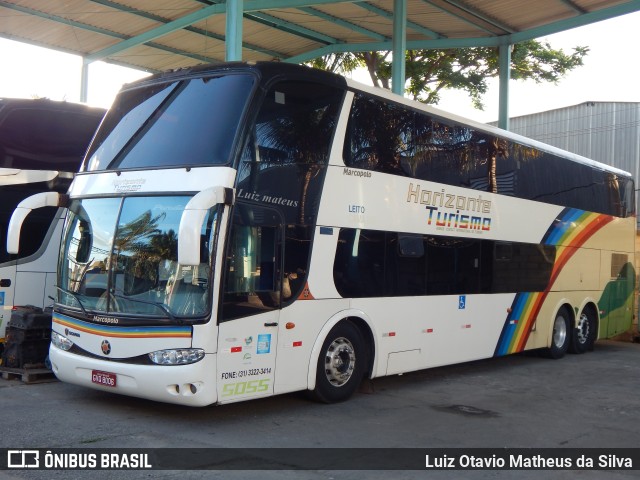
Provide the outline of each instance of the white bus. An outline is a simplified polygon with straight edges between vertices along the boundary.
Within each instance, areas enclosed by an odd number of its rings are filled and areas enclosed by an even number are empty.
[[[6,240],[9,220],[16,206],[26,198],[41,192],[66,192],[81,163],[92,137],[105,113],[105,109],[91,108],[83,105],[40,99],[25,99],[5,98],[0,100],[0,238]],[[24,223],[19,255],[10,255],[4,247],[0,249],[0,353],[4,345],[6,327],[14,306],[31,305],[41,307],[52,304],[48,297],[55,295],[55,281],[60,239],[65,211],[54,206],[35,211]]]
[[[537,349],[559,359],[567,351],[581,353],[591,349],[595,340],[625,331],[631,324],[634,281],[634,186],[630,174],[566,152],[323,72],[281,63],[236,63],[164,73],[124,87],[106,116],[66,197],[52,194],[35,199],[13,219],[9,240],[14,250],[25,212],[41,203],[68,206],[58,267],[58,295],[54,310],[51,362],[60,380],[101,390],[190,406],[226,403],[307,389],[323,402],[346,400],[364,379]]]

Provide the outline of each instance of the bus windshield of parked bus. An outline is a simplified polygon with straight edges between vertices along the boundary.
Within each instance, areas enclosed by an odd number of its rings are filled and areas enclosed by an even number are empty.
[[[246,74],[228,74],[221,76],[187,79],[179,81],[141,86],[121,93],[110,110],[88,153],[84,170],[89,171],[101,170],[153,168],[199,165],[224,165],[230,163],[230,154],[237,128],[254,83],[254,76]]]
[[[203,223],[201,261],[200,265],[182,266],[177,263],[177,234],[181,215],[190,196],[160,196],[153,197],[103,198],[74,200],[70,206],[60,258],[58,300],[61,305],[81,310],[86,314],[108,314],[125,312],[131,316],[153,316],[161,321],[174,320],[178,317],[202,318],[209,310],[210,257],[217,224],[217,210],[212,208]]]

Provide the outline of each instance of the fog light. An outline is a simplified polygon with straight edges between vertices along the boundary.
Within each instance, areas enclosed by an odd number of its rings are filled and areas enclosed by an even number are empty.
[[[168,349],[153,352],[148,354],[151,361],[156,364],[163,365],[181,365],[194,363],[200,361],[205,355],[204,350],[200,349]]]
[[[66,337],[61,335],[54,331],[51,331],[51,343],[58,348],[62,350],[66,351],[70,350],[73,346],[73,342]]]

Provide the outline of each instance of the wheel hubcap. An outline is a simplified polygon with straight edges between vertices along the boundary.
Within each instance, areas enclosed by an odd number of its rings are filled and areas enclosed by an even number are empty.
[[[586,343],[590,333],[589,328],[589,323],[587,315],[584,313],[582,313],[579,319],[577,330],[577,338],[580,344]]]
[[[354,348],[350,341],[343,336],[334,340],[328,347],[325,358],[325,371],[328,381],[334,386],[340,387],[346,384],[353,374],[356,360]]]
[[[564,344],[566,339],[567,333],[566,323],[564,317],[558,316],[555,320],[554,324],[553,335],[553,342],[556,347],[561,348]]]

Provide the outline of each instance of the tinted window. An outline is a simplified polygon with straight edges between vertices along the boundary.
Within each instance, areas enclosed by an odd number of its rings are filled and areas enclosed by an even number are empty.
[[[484,133],[467,126],[439,119],[375,97],[357,93],[352,105],[343,155],[346,166],[393,174],[532,200],[617,216],[632,216],[635,208],[632,180],[548,153],[529,146]]]
[[[421,235],[353,229],[341,229],[334,264],[334,279],[338,292],[344,297],[367,297],[441,295],[487,293],[501,293],[527,291],[542,291],[547,287],[555,259],[555,247],[543,245],[458,238],[454,237]]]
[[[78,111],[71,111],[71,103],[67,109],[58,109],[55,104],[41,103],[41,100],[33,105],[13,109],[9,103],[6,108],[12,108],[0,124],[0,167],[28,170],[55,170],[67,172],[77,172],[91,140],[104,114],[104,110],[84,108],[78,105]]]
[[[183,80],[178,82],[137,88],[120,93],[93,143],[86,170],[119,169],[189,165],[217,165],[230,163],[230,151],[253,84],[253,78],[248,75],[228,75],[222,77],[198,78]]]
[[[258,113],[253,128],[249,131],[238,174],[237,197],[271,206],[280,210],[288,224],[314,224],[318,207],[321,190],[338,113],[344,93],[336,88],[305,82],[283,82],[275,85],[267,92]]]

